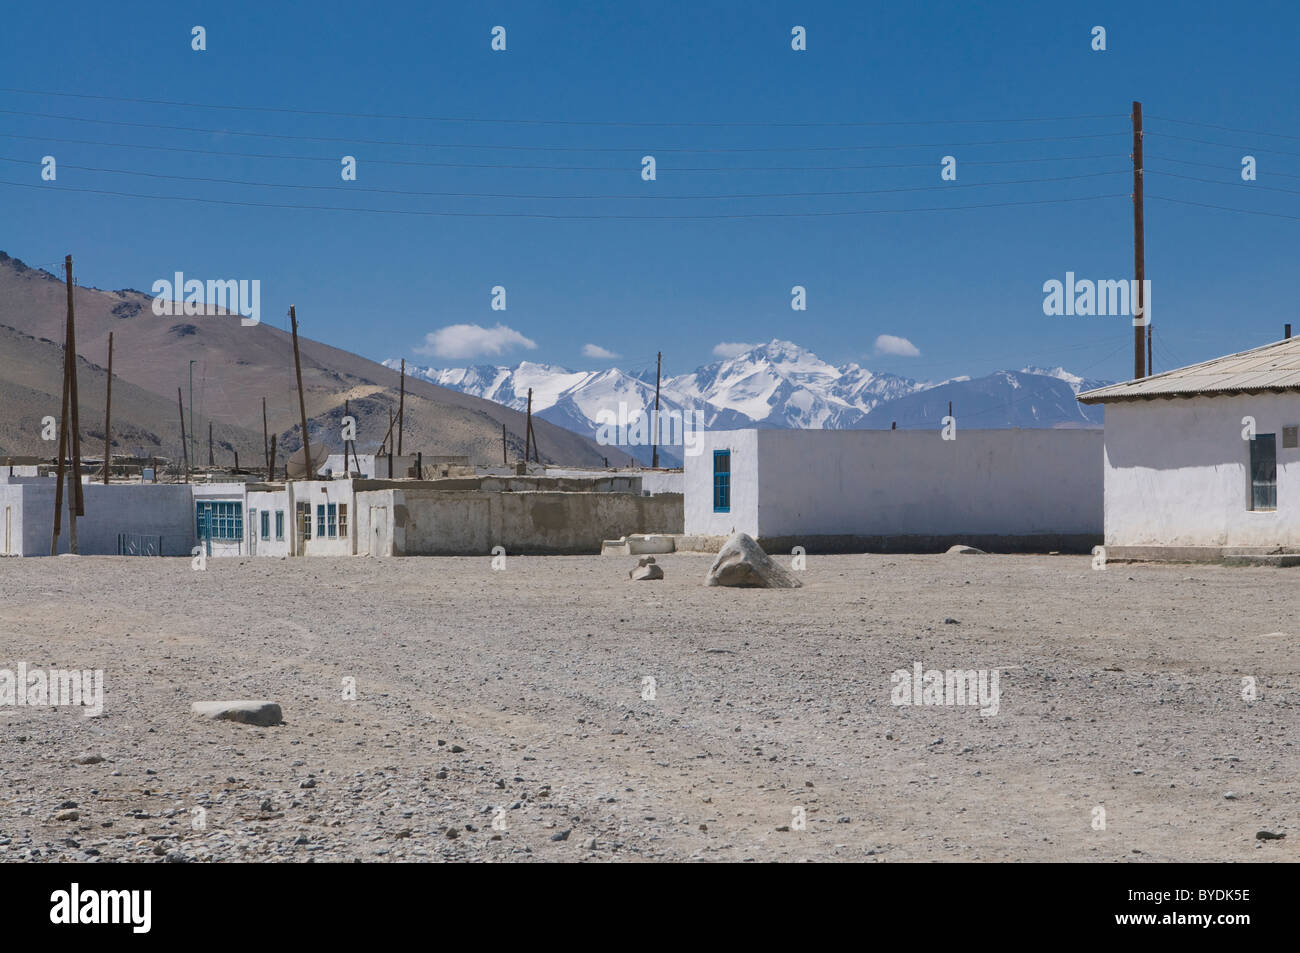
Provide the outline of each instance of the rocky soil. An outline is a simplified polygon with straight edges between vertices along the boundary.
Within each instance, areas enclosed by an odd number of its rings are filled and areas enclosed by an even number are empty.
[[[484,558],[212,559],[201,573],[180,559],[62,557],[0,560],[0,669],[51,667],[104,670],[104,710],[97,718],[69,708],[0,706],[0,860],[264,861],[995,860],[1296,860],[1300,846],[1300,697],[1295,570],[1113,564],[1096,572],[1087,556],[809,556],[797,590],[705,588],[710,556],[657,556],[665,580],[628,581],[635,558],[509,557],[502,572]],[[891,705],[891,672],[932,667],[999,671],[1000,710],[987,718],[976,707]],[[285,723],[267,728],[195,716],[192,701],[265,698],[281,704]],[[1254,678],[1257,698],[1243,698],[1243,678]]]

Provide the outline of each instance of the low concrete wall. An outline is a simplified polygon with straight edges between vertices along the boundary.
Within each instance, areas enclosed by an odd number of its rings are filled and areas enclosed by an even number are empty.
[[[357,552],[375,555],[488,555],[494,546],[503,546],[508,554],[598,554],[603,540],[641,533],[681,533],[683,522],[682,496],[669,493],[648,497],[628,493],[492,492],[435,489],[427,487],[366,490],[357,492]]]

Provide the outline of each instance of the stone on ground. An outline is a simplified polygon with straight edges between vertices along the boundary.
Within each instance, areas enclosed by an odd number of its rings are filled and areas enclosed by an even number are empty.
[[[960,544],[951,546],[947,551],[947,554],[986,554],[982,550],[966,545]]]
[[[710,569],[706,582],[708,586],[778,588],[799,588],[802,584],[771,559],[753,538],[743,533],[736,533],[725,542]]]
[[[201,701],[192,703],[192,712],[216,720],[227,720],[245,724],[264,726],[274,725],[282,723],[282,711],[278,704],[265,700],[232,700],[228,701]]]
[[[661,567],[656,564],[654,556],[647,556],[640,559],[637,566],[629,571],[629,580],[660,580],[664,578],[664,573]]]

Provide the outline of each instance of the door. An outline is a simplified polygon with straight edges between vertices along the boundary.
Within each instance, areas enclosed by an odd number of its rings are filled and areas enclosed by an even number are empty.
[[[370,547],[369,551],[371,556],[390,556],[388,521],[388,507],[371,506],[369,511],[371,532],[370,537]]]
[[[259,528],[258,513],[258,509],[250,509],[248,522],[249,528],[249,546],[248,551],[250,556],[257,555],[257,545]]]

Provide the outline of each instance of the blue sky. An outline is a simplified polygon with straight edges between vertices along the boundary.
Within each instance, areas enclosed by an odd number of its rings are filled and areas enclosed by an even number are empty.
[[[281,326],[292,301],[305,334],[377,359],[396,357],[439,366],[536,360],[576,367],[647,367],[659,349],[671,374],[711,361],[717,343],[791,339],[825,358],[931,380],[1035,363],[1113,379],[1131,374],[1131,328],[1123,317],[1044,317],[1042,283],[1071,271],[1092,279],[1132,277],[1129,103],[1142,99],[1147,119],[1147,275],[1153,284],[1156,371],[1276,340],[1294,313],[1295,252],[1300,232],[1300,137],[1294,45],[1300,18],[1294,3],[792,3],[202,3],[65,3],[57,20],[41,5],[9,5],[0,44],[0,87],[0,109],[0,184],[0,201],[0,248],[33,264],[53,264],[71,251],[83,284],[144,289],[179,270],[190,277],[260,279],[264,319]],[[514,332],[502,353],[453,358],[418,351],[439,328],[500,323]],[[920,353],[912,358],[876,352],[880,334],[906,338]],[[73,189],[201,198],[243,205],[158,200]],[[284,112],[125,102],[153,99],[214,106],[285,107]],[[1274,217],[1160,201],[1157,196],[1295,218]],[[957,182],[940,182],[941,156],[957,157]],[[357,182],[341,181],[339,158],[357,156]],[[41,183],[41,156],[56,156],[58,181]],[[1257,156],[1258,181],[1240,180],[1244,154]],[[642,182],[640,158],[656,156],[658,181]],[[792,286],[807,288],[807,311],[790,310]],[[348,207],[460,214],[379,214],[337,210]],[[207,51],[191,50],[192,26],[207,28]],[[506,287],[507,311],[490,309],[492,287]],[[807,51],[791,50],[793,26],[807,28]],[[622,356],[608,361],[583,356],[590,343]],[[495,25],[506,27],[506,52],[489,49]],[[1106,51],[1090,49],[1095,25],[1106,28]],[[328,211],[261,207],[257,204],[328,206]],[[365,118],[344,113],[476,120]]]

